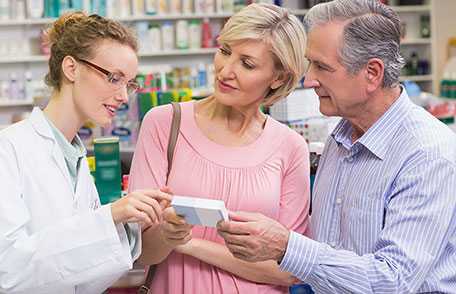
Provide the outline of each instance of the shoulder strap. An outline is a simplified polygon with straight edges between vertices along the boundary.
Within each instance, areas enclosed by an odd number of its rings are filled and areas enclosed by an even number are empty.
[[[176,102],[172,102],[173,111],[173,115],[171,125],[169,138],[168,143],[167,155],[168,167],[166,178],[166,185],[168,182],[169,175],[171,171],[174,153],[175,148],[178,136],[180,130],[181,116],[181,108],[180,104]],[[148,270],[144,284],[138,289],[137,294],[147,294],[150,288],[156,269],[156,265],[151,265]]]
[[[172,120],[170,132],[168,144],[167,154],[168,168],[166,178],[166,185],[168,182],[169,174],[170,174],[172,166],[175,147],[180,129],[181,117],[181,109],[180,104],[176,102],[172,102],[173,111],[173,115]]]
[[[137,294],[146,294],[149,292],[156,269],[156,265],[151,265],[148,270],[147,273],[145,281],[143,285],[141,285],[137,292]]]

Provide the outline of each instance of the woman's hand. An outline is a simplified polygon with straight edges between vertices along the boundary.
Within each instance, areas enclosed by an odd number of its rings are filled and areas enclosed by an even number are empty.
[[[168,206],[163,212],[163,220],[160,225],[160,232],[163,239],[167,244],[173,248],[177,247],[176,246],[185,244],[191,240],[192,236],[191,231],[193,227],[192,225],[186,223],[185,219],[181,217],[176,214],[174,208]]]
[[[158,225],[162,220],[162,214],[163,210],[159,202],[171,202],[172,196],[159,190],[139,190],[132,192],[111,204],[111,209],[112,217],[115,224],[130,222],[139,222],[143,228],[152,226],[153,225]]]

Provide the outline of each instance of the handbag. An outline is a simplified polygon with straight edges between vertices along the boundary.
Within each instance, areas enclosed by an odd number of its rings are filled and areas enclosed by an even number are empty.
[[[168,140],[167,156],[168,166],[166,178],[166,186],[168,183],[169,176],[172,166],[174,152],[178,136],[180,130],[181,116],[181,109],[180,104],[176,102],[172,102],[173,114],[171,126],[170,133]],[[147,294],[150,289],[151,284],[156,270],[156,265],[151,265],[148,270],[144,284],[138,289],[137,294]]]

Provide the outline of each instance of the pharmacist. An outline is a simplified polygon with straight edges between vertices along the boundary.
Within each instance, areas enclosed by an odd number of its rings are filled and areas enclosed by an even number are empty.
[[[53,88],[52,98],[43,112],[36,107],[29,118],[0,131],[0,293],[53,293],[60,294],[79,293],[84,294],[101,293],[131,267],[141,248],[138,225],[127,226],[127,223],[140,223],[144,226],[158,225],[161,217],[160,200],[170,201],[170,196],[159,191],[149,190],[133,192],[110,205],[100,206],[98,195],[89,171],[85,156],[85,149],[77,135],[78,129],[88,120],[101,125],[110,124],[118,105],[127,102],[127,92],[134,92],[138,87],[133,81],[137,71],[136,40],[132,33],[119,23],[97,16],[87,16],[82,13],[70,13],[59,18],[47,32],[52,47],[46,83]]]
[[[327,142],[321,158],[313,193],[313,205],[309,238],[286,229],[280,224],[260,214],[237,212],[231,214],[231,221],[220,223],[218,228],[231,252],[241,259],[254,262],[272,259],[278,261],[282,270],[291,273],[305,283],[309,283],[316,293],[456,293],[456,136],[449,128],[410,101],[404,88],[399,85],[399,74],[404,62],[400,54],[400,20],[393,10],[376,0],[338,0],[314,6],[305,16],[305,24],[308,35],[306,54],[310,64],[306,79],[319,85],[314,87],[320,101],[320,111],[325,115],[343,117]]]

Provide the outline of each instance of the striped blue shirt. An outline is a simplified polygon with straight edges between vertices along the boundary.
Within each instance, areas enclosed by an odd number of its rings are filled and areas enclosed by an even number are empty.
[[[413,104],[403,89],[402,94],[382,116],[363,136],[353,143],[351,139],[352,127],[347,120],[342,119],[327,141],[318,169],[314,190],[313,212],[310,225],[310,238],[291,232],[286,252],[280,266],[282,270],[290,272],[306,283],[310,284],[316,293],[416,293],[431,292],[456,293],[456,136],[451,130],[420,107]]]

